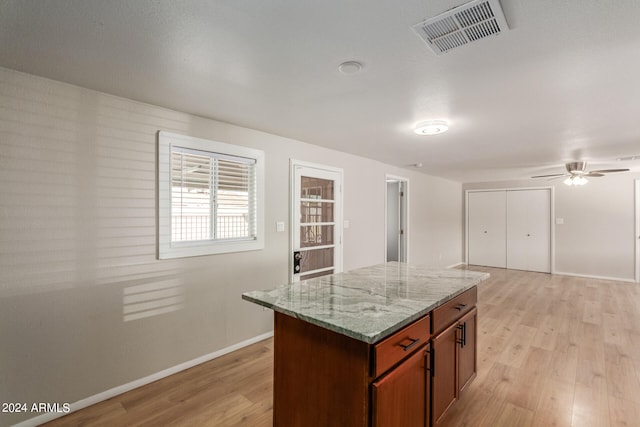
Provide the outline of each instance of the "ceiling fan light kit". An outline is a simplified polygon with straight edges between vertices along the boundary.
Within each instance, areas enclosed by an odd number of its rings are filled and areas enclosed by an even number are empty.
[[[568,178],[564,180],[564,184],[571,186],[573,185],[576,186],[580,186],[585,185],[588,181],[587,179],[582,176],[576,175],[578,176],[573,176]]]
[[[585,185],[588,181],[585,177],[602,177],[608,173],[625,172],[630,170],[628,169],[609,169],[586,171],[586,162],[582,161],[578,162],[570,162],[565,164],[565,167],[568,173],[560,174],[554,174],[533,176],[532,178],[541,178],[546,177],[552,179],[557,179],[563,177],[568,177],[564,180],[564,184],[571,186],[580,186]]]

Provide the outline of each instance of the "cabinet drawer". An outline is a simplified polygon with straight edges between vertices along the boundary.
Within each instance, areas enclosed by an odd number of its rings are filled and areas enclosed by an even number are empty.
[[[433,328],[433,333],[437,333],[441,331],[461,317],[465,313],[469,312],[472,308],[476,306],[477,300],[477,287],[474,287],[457,296],[443,305],[437,308],[432,312]]]
[[[374,345],[374,358],[375,368],[374,377],[377,377],[399,362],[429,341],[431,335],[430,330],[430,315],[425,316],[380,342]]]

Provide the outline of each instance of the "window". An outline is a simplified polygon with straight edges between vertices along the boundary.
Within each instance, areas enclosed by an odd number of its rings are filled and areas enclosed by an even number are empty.
[[[264,153],[259,150],[163,132],[159,132],[159,259],[263,249],[263,199]]]

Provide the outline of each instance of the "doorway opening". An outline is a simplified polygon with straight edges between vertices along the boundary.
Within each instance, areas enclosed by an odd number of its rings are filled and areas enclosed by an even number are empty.
[[[386,210],[385,233],[385,258],[387,262],[391,261],[408,262],[408,191],[409,183],[407,179],[399,177],[387,175],[386,180]]]

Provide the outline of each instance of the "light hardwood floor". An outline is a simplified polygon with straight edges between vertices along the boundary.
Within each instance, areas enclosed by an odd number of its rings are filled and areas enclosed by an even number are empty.
[[[268,339],[144,386],[45,424],[47,426],[150,426],[272,426],[273,348],[273,339]]]
[[[468,426],[507,427],[589,427],[640,426],[640,285],[627,283],[497,269],[474,268],[492,273],[491,279],[479,285],[478,318],[478,376],[445,420],[444,427]],[[150,426],[165,425],[188,426],[271,426],[273,341],[266,340],[183,372],[100,403],[47,424],[51,426],[103,425],[116,426]]]

